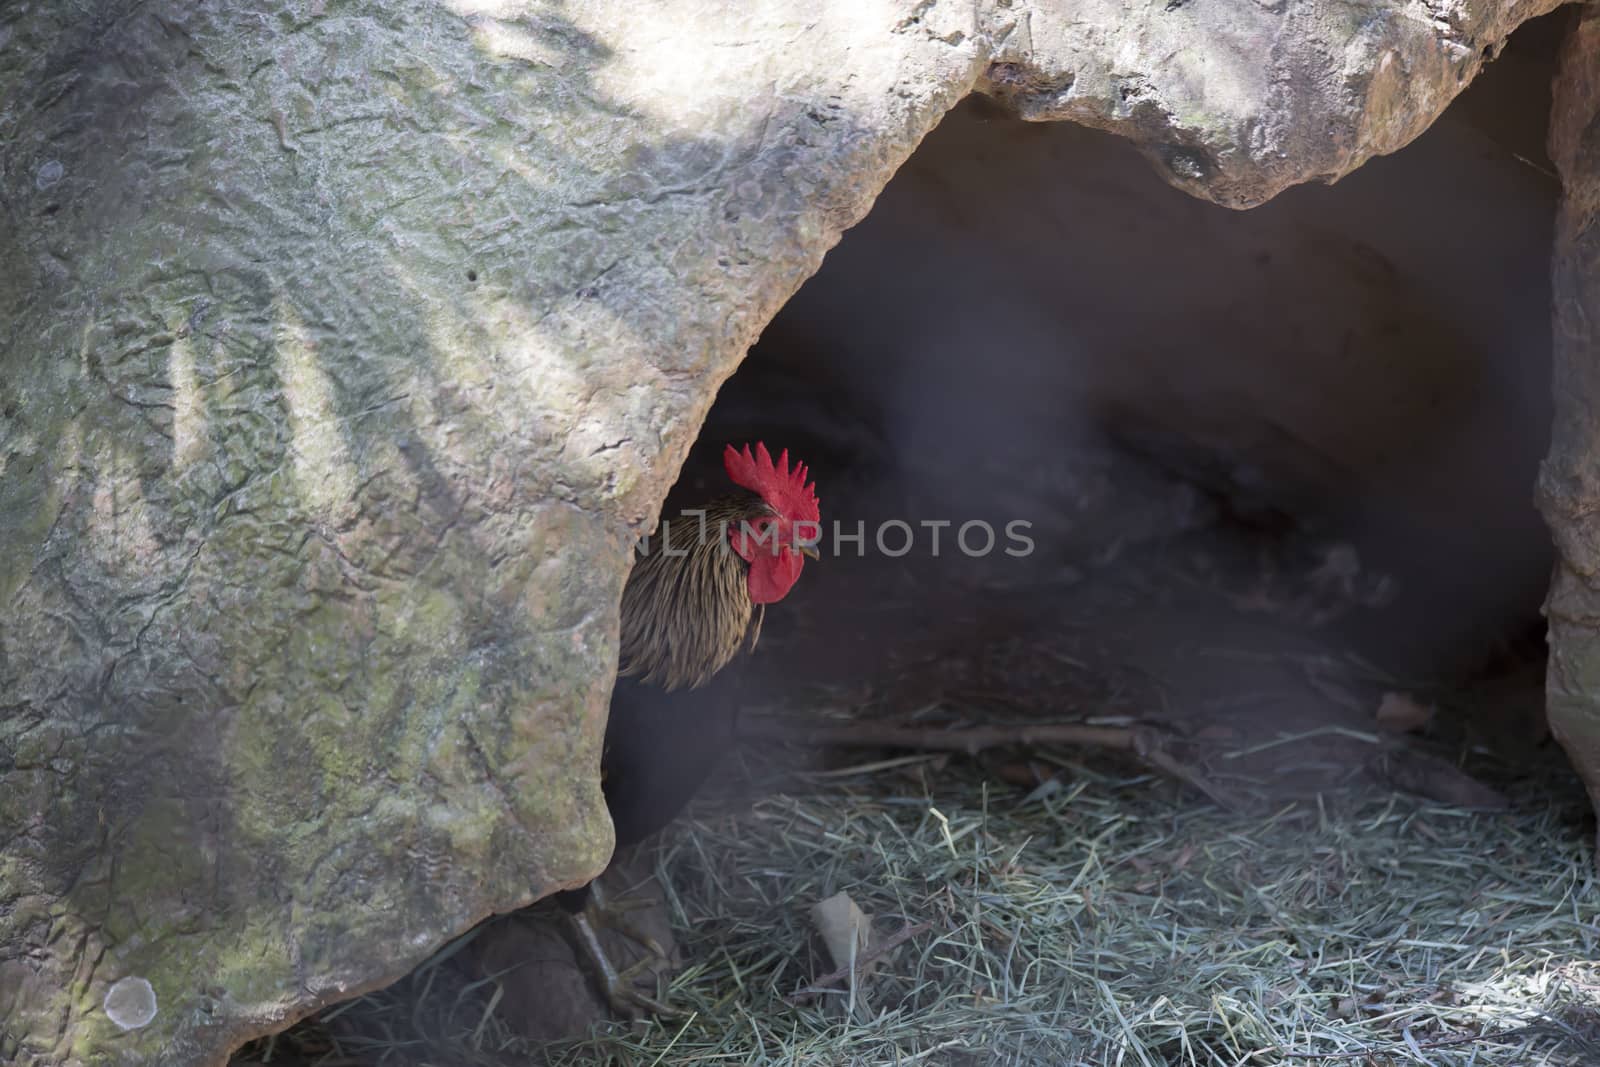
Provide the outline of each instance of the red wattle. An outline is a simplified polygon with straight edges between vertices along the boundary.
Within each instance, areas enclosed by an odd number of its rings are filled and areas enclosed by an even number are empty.
[[[747,582],[750,598],[754,604],[768,604],[777,602],[785,597],[797,581],[805,561],[802,556],[788,548],[781,548],[776,556],[760,551],[750,561],[750,569]]]

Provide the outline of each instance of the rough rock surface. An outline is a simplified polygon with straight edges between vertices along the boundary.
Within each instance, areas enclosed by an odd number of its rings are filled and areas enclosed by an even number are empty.
[[[1558,561],[1546,607],[1549,626],[1549,668],[1547,674],[1547,713],[1551,729],[1584,779],[1591,797],[1600,808],[1600,572],[1600,368],[1596,363],[1597,339],[1594,324],[1600,320],[1600,16],[1591,5],[1575,20],[1563,50],[1555,83],[1549,138],[1550,156],[1562,177],[1563,195],[1558,215],[1552,277],[1554,313],[1553,392],[1555,407],[1549,456],[1541,469],[1538,500],[1555,537]]]
[[[1557,7],[1553,0],[1516,0],[1502,4],[1457,0],[1344,4],[1325,0],[1170,0],[1163,4],[1127,4],[1117,0],[1089,0],[1062,5],[996,0],[996,19],[1008,29],[986,74],[988,89],[1029,119],[1074,121],[1129,136],[1170,182],[1197,196],[1233,207],[1252,207],[1297,182],[1336,179],[1370,158],[1397,150],[1421,133],[1490,58],[1517,24]]]
[[[236,1043],[398,975],[474,920],[592,876],[610,849],[595,775],[623,570],[715,394],[757,333],[945,111],[977,88],[1035,118],[1083,121],[1133,136],[1175,185],[1233,207],[1257,203],[1296,181],[1334,177],[1420,133],[1516,23],[1551,4],[1282,1],[1136,7],[892,0],[539,4],[525,0],[16,0],[0,17],[0,566],[0,1061],[28,1064],[214,1064]]]

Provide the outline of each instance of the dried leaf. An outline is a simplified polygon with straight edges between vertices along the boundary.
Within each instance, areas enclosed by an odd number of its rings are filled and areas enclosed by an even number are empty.
[[[853,959],[860,959],[871,948],[872,930],[870,919],[854,902],[847,893],[841,891],[813,906],[811,910],[812,921],[822,938],[836,968],[849,967]],[[857,976],[864,978],[868,976],[878,961],[872,960],[858,968]]]
[[[1432,706],[1422,705],[1408,695],[1395,692],[1389,692],[1384,694],[1376,713],[1376,721],[1379,729],[1395,733],[1413,732],[1424,728],[1432,719],[1436,711]]]
[[[1065,788],[1060,777],[1056,776],[1046,779],[1024,797],[1019,806],[1026,806],[1059,793]]]
[[[1003,780],[1012,785],[1031,790],[1055,777],[1057,768],[1053,765],[1039,760],[1028,759],[1002,762],[995,767],[995,773]]]

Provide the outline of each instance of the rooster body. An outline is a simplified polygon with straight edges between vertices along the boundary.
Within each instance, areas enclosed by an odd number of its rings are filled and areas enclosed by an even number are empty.
[[[733,482],[743,489],[664,520],[656,536],[641,545],[622,596],[619,665],[602,751],[601,782],[618,849],[642,841],[672,821],[709,775],[732,740],[739,684],[736,662],[757,645],[766,605],[782,599],[792,588],[817,535],[818,503],[803,464],[790,471],[786,451],[775,465],[763,444],[754,452],[727,447],[723,464]],[[594,885],[557,894],[557,902],[574,917],[580,939],[603,977],[614,1008],[629,1000],[659,1010],[661,1006],[633,994],[604,956],[587,918]]]

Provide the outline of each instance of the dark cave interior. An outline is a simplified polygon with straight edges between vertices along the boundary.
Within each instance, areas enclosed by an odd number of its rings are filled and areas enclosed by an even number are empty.
[[[1383,694],[1396,691],[1443,710],[1428,731],[1453,747],[1516,762],[1551,756],[1542,718],[1542,600],[1552,552],[1531,494],[1549,427],[1549,262],[1557,184],[1543,147],[1558,24],[1532,22],[1426,135],[1333,185],[1298,187],[1256,210],[1235,213],[1166,187],[1129,145],[1096,130],[1012,120],[973,97],[939,126],[763,335],[713,407],[683,481],[709,485],[723,442],[763,439],[808,461],[822,494],[825,552],[791,600],[769,614],[752,705],[795,703],[795,694],[823,692],[894,715],[963,692],[972,713],[1045,719],[1148,717],[1241,741],[1310,733],[1303,755],[1279,746],[1268,769],[1298,787],[1350,773],[1362,745],[1341,746],[1327,727],[1370,733]],[[972,519],[1000,530],[1017,518],[1030,523],[1031,555],[953,551],[952,533]],[[899,555],[905,532],[874,533],[896,518],[915,529],[911,552]],[[866,540],[830,545],[835,523],[851,534],[862,523]],[[950,521],[937,556],[928,522]]]

